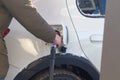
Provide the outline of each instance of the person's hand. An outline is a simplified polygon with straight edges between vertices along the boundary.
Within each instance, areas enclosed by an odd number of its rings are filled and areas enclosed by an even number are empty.
[[[62,40],[61,36],[56,33],[56,36],[54,42],[57,46],[59,48],[61,44],[61,40],[62,42],[61,38]]]

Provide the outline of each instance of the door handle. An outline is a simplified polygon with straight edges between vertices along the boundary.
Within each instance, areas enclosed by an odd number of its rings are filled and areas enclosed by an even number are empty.
[[[90,36],[90,41],[93,42],[102,42],[103,40],[103,35],[101,34],[94,34]]]

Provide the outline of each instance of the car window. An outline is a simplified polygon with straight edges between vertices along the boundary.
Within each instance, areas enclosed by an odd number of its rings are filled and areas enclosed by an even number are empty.
[[[79,11],[83,14],[87,16],[104,16],[105,14],[105,12],[106,0],[76,0],[76,4],[78,8]]]

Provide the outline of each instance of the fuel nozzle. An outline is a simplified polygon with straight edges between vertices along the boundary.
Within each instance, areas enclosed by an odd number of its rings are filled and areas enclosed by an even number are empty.
[[[53,80],[54,76],[54,70],[55,60],[56,48],[56,44],[53,44],[51,48],[50,59],[50,69],[49,76],[49,80]]]

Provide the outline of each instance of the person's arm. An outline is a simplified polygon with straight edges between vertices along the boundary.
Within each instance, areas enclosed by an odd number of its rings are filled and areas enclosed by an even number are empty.
[[[40,15],[37,11],[35,7],[33,5],[30,0],[1,0],[1,1],[6,8],[12,16],[16,18],[25,28],[37,37],[47,42],[51,42],[51,43],[55,41],[56,40],[55,36],[56,36],[55,32],[48,24]]]

